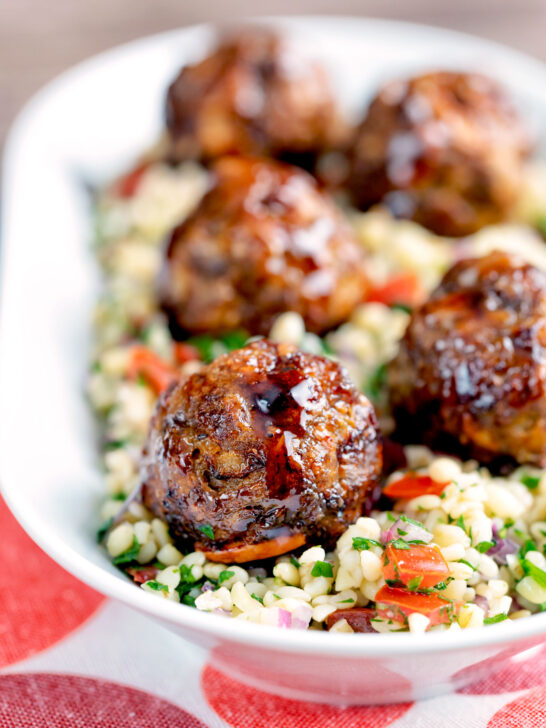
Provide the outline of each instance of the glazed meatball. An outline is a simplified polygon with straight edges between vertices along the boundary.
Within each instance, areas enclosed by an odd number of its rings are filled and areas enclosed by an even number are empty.
[[[197,158],[211,159],[225,154],[280,155],[284,153],[302,154],[321,151],[337,145],[347,130],[336,107],[325,71],[318,65],[302,58],[270,29],[246,28],[229,37],[209,56],[195,65],[184,67],[168,90],[166,105],[166,118],[173,156],[178,159]]]
[[[523,123],[500,87],[492,80],[481,75],[447,72],[438,72],[388,84],[373,101],[357,133],[352,154],[349,185],[356,204],[364,209],[381,201],[398,217],[410,218],[440,235],[463,236],[474,232],[486,225],[509,218],[516,201],[524,160],[530,149],[530,141]]]
[[[446,275],[427,303],[413,314],[398,355],[389,368],[388,377],[392,406],[402,436],[415,442],[421,435],[426,443],[450,450],[456,444],[464,453],[484,462],[507,459],[546,467],[546,274],[508,254],[495,252],[483,258],[458,262]]]
[[[160,281],[160,295],[164,308],[169,312],[174,331],[215,333],[242,328],[253,334],[268,334],[276,315],[289,310],[302,314],[308,330],[318,333],[328,330],[347,318],[366,293],[368,286],[364,268],[363,252],[344,219],[326,195],[319,191],[312,177],[300,169],[272,161],[240,157],[226,157],[215,164],[216,182],[195,213],[172,233]]]
[[[198,541],[198,547],[220,560],[242,561],[272,556],[302,545],[307,540],[330,547],[352,521],[361,515],[368,490],[376,483],[382,464],[381,441],[372,404],[354,387],[344,369],[329,359],[301,352],[292,346],[260,340],[221,357],[162,395],[151,423],[143,469],[144,503],[159,517],[166,521],[176,541]]]

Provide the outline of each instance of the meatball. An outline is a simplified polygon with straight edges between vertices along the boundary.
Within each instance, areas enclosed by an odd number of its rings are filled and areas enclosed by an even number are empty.
[[[172,233],[160,281],[160,298],[165,309],[169,312],[174,329],[192,333],[219,332],[242,328],[253,334],[268,334],[274,320],[280,313],[291,310],[301,314],[309,331],[321,333],[345,320],[366,294],[368,289],[362,250],[340,213],[326,195],[319,191],[313,178],[301,170],[278,162],[241,157],[227,157],[218,161],[214,167],[216,182],[195,213]]]
[[[353,385],[344,369],[329,359],[302,352],[291,345],[260,340],[221,357],[167,391],[159,400],[151,425],[143,463],[144,503],[159,517],[165,520],[177,542],[193,541],[214,560],[244,561],[276,555],[310,540],[329,547],[362,512],[368,491],[376,483],[382,464],[381,442],[373,406]]]
[[[402,437],[415,441],[421,435],[426,443],[443,449],[462,448],[462,452],[484,462],[509,460],[546,467],[546,274],[508,254],[494,252],[485,257],[459,262],[448,272],[427,303],[413,314],[398,355],[389,367],[388,380],[392,406]]]
[[[280,155],[284,153],[302,154],[324,150],[336,146],[346,132],[334,100],[325,71],[317,64],[303,59],[271,30],[260,28],[246,28],[229,37],[209,56],[195,65],[183,68],[168,90],[166,105],[166,119],[173,156],[178,159],[197,158],[211,159],[226,154]]]
[[[385,203],[397,217],[410,218],[440,235],[463,236],[474,232],[485,225],[498,222],[510,216],[517,198],[524,159],[530,150],[530,141],[523,123],[500,87],[492,80],[481,75],[447,72],[437,72],[386,85],[373,101],[357,133],[352,154],[349,184],[355,203],[363,209],[379,202]]]

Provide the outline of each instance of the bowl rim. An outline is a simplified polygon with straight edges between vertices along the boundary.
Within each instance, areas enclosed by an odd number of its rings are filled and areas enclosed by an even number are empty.
[[[477,647],[496,646],[546,634],[546,612],[512,622],[490,625],[486,629],[420,634],[403,633],[377,634],[359,634],[355,640],[353,635],[303,630],[286,630],[207,613],[185,605],[161,599],[138,588],[121,573],[114,574],[82,555],[72,545],[67,545],[39,515],[25,508],[24,489],[17,489],[16,476],[11,478],[8,417],[4,416],[0,420],[0,490],[13,514],[33,540],[51,557],[77,578],[104,594],[151,616],[181,627],[234,643],[240,643],[287,653],[317,653],[357,658],[433,653],[441,651],[456,651]],[[78,77],[83,72],[88,72],[129,52],[137,51],[180,35],[214,29],[217,25],[210,23],[200,23],[142,37],[116,46],[86,59],[62,72],[36,92],[18,113],[7,134],[3,157],[2,200],[6,201],[11,171],[17,157],[17,151],[34,116],[48,102],[48,98]],[[379,33],[385,30],[426,33],[466,43],[478,44],[481,49],[494,51],[525,65],[546,79],[546,63],[502,44],[465,33],[430,25],[403,21],[332,14],[312,15],[241,17],[237,23],[280,23],[286,26],[300,23],[355,23],[374,28]],[[9,269],[9,257],[4,244],[1,253],[0,324],[0,341],[4,345],[7,289],[5,284]],[[2,241],[6,228],[5,215],[2,220]],[[0,377],[4,378],[4,367],[0,365]]]

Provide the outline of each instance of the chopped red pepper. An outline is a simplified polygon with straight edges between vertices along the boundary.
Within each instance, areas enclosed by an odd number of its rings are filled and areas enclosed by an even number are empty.
[[[440,495],[444,489],[448,485],[447,481],[442,483],[434,481],[430,476],[409,473],[403,477],[388,484],[383,490],[383,494],[393,499],[409,499],[424,495]]]
[[[114,189],[116,196],[123,198],[129,198],[134,196],[137,191],[144,174],[150,166],[151,162],[144,162],[122,177],[116,182]]]
[[[373,609],[358,607],[352,608],[340,609],[327,616],[326,621],[327,628],[331,629],[334,624],[344,618],[355,632],[368,633],[377,633],[372,626],[371,621],[376,615]]]
[[[413,272],[402,272],[394,275],[383,284],[372,288],[367,297],[368,301],[382,303],[386,305],[402,304],[412,307],[421,303],[425,297],[418,277]]]
[[[174,381],[178,379],[179,373],[175,367],[162,359],[155,352],[144,346],[138,345],[133,347],[130,360],[127,374],[129,379],[135,381],[139,375],[159,394],[169,386]]]
[[[437,546],[414,544],[408,544],[409,548],[397,548],[391,543],[386,547],[383,557],[383,575],[386,581],[398,581],[413,590],[432,588],[449,576],[449,567],[441,552]]]
[[[199,360],[200,357],[199,352],[195,346],[181,342],[175,342],[173,347],[174,351],[174,358],[178,364],[182,364],[192,360]]]
[[[455,603],[436,594],[425,594],[412,592],[399,588],[383,586],[377,593],[375,598],[378,616],[382,618],[405,623],[407,617],[413,613],[418,613],[427,617],[430,621],[430,626],[452,622]]]
[[[126,573],[130,575],[133,579],[135,583],[140,584],[144,583],[151,580],[155,579],[159,570],[156,566],[144,566],[140,568],[133,567],[126,570]]]

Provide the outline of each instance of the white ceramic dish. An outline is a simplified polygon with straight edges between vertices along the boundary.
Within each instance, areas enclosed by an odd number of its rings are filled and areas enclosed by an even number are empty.
[[[97,291],[97,275],[90,250],[91,226],[87,196],[82,181],[101,181],[124,167],[158,136],[161,126],[162,98],[165,86],[181,63],[204,53],[212,35],[210,28],[200,26],[145,39],[110,51],[68,71],[40,92],[21,113],[9,137],[5,157],[0,379],[0,454],[2,490],[11,508],[28,532],[52,557],[85,582],[156,619],[188,640],[214,649],[213,660],[218,667],[251,684],[288,696],[341,704],[390,702],[429,696],[476,679],[500,666],[502,658],[525,651],[542,641],[546,626],[546,614],[458,634],[351,635],[279,630],[226,619],[162,600],[137,588],[113,567],[95,541],[96,508],[104,487],[97,463],[93,419],[83,396],[92,307]],[[479,69],[501,79],[511,90],[539,129],[546,123],[546,68],[541,63],[499,46],[478,39],[438,29],[399,23],[330,17],[308,19],[276,20],[330,67],[338,93],[347,108],[360,109],[381,80],[432,67]]]

